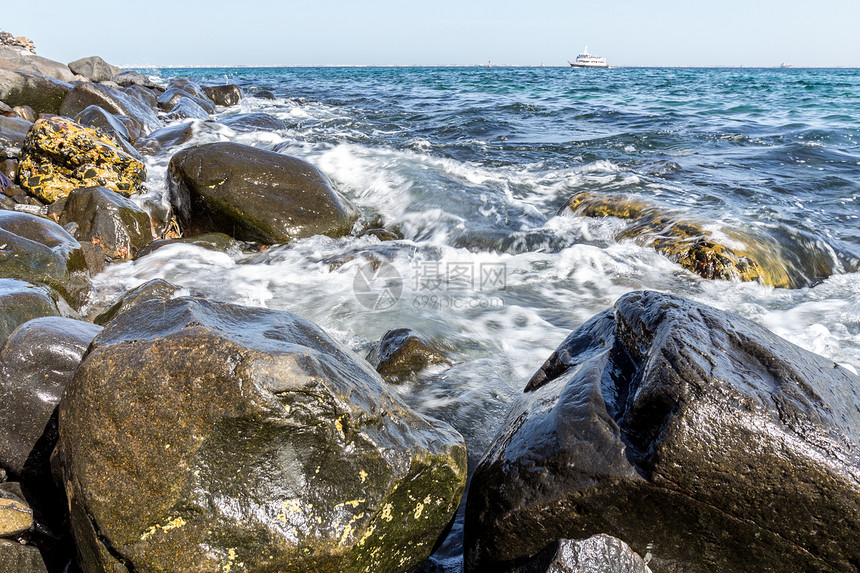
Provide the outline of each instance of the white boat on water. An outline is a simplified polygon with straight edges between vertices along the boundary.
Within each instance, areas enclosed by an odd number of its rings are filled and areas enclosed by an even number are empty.
[[[583,51],[583,53],[577,56],[574,61],[569,61],[569,63],[572,67],[581,68],[608,68],[609,66],[605,58],[589,54],[586,46]]]

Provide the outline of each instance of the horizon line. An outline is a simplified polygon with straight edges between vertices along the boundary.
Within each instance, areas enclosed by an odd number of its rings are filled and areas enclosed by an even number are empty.
[[[486,64],[263,64],[259,65],[253,64],[122,64],[117,67],[125,69],[200,69],[233,68],[265,68],[269,69],[280,68],[485,68],[489,69],[498,67],[513,68],[568,68],[573,66],[561,64],[494,64],[490,66]],[[608,69],[619,68],[652,68],[735,69],[860,69],[860,65],[791,65],[787,68],[783,68],[781,64],[773,65],[742,65],[720,64],[698,65],[659,65],[653,64],[641,65],[610,65]]]

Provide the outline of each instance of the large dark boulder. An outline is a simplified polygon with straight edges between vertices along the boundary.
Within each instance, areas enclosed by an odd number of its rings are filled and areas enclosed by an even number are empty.
[[[621,297],[612,309],[598,315],[570,335],[529,382],[522,397],[514,402],[498,435],[473,474],[466,513],[466,562],[468,571],[504,571],[511,561],[536,554],[559,538],[581,539],[602,532],[624,540],[639,554],[651,553],[654,571],[708,572],[787,571],[857,571],[860,553],[860,379],[829,360],[800,349],[748,320],[673,295],[638,291]]]
[[[461,437],[447,425],[415,414],[373,371],[311,323],[290,313],[218,303],[195,298],[142,302],[113,319],[94,341],[66,391],[60,406],[60,454],[75,536],[85,571],[224,571],[238,566],[247,571],[307,572],[410,571],[426,558],[455,511],[465,484],[466,451]]]
[[[231,106],[236,105],[242,100],[243,96],[242,90],[239,86],[232,84],[227,85],[209,86],[202,87],[202,91],[217,105],[222,106]]]
[[[5,245],[0,251],[0,276],[44,283],[58,291],[73,308],[80,308],[85,301],[90,287],[89,274],[84,254],[78,241],[59,225],[47,219],[25,213],[9,211],[0,211],[0,244]]]
[[[256,241],[269,244],[280,243],[319,234],[337,237],[348,233],[359,215],[352,204],[335,190],[326,176],[314,166],[299,159],[235,143],[214,143],[181,151],[172,157],[169,166],[169,187],[172,204],[185,234],[200,234],[212,231],[227,233],[241,240]]]
[[[32,319],[20,325],[6,341],[0,350],[0,467],[20,479],[45,481],[50,482],[50,456],[58,438],[56,421],[53,414],[65,389],[91,341],[102,328],[88,322],[55,316]]]
[[[59,108],[59,114],[69,117],[73,117],[91,105],[97,105],[111,113],[119,115],[127,115],[135,119],[142,127],[146,134],[163,126],[154,111],[140,100],[127,94],[122,91],[102,84],[92,83],[80,83],[70,90]]]
[[[143,163],[121,149],[121,145],[108,135],[76,123],[64,117],[56,116],[38,120],[31,129],[25,141],[18,169],[19,181],[26,190],[46,203],[51,203],[67,196],[72,190],[85,187],[102,186],[127,195],[138,192],[146,178],[146,171]]]
[[[12,332],[20,325],[37,317],[52,316],[59,316],[61,312],[57,305],[57,294],[51,289],[45,285],[16,279],[0,278],[0,347],[4,344]]]
[[[37,113],[47,113],[54,114],[58,113],[64,100],[72,88],[70,84],[41,75],[22,71],[0,68],[0,100],[11,106],[30,106]]]
[[[69,63],[68,66],[71,71],[76,74],[84,77],[93,82],[103,82],[112,80],[116,69],[98,56],[93,56],[82,58]]]
[[[79,241],[87,241],[99,245],[107,256],[114,261],[122,261],[131,259],[154,239],[150,217],[145,211],[128,199],[104,187],[91,187],[74,190],[70,193],[59,222],[63,227],[73,222],[78,225],[74,235]]]

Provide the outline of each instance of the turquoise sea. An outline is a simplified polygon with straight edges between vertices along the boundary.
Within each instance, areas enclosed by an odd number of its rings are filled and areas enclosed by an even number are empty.
[[[193,143],[235,141],[300,157],[318,166],[360,209],[368,226],[382,226],[403,236],[384,243],[373,236],[336,238],[315,237],[256,253],[209,251],[189,245],[170,245],[136,261],[114,266],[96,278],[97,302],[109,300],[148,279],[160,277],[215,299],[293,311],[314,321],[361,356],[386,330],[408,326],[420,331],[448,354],[452,364],[436,367],[396,388],[413,407],[449,422],[465,436],[473,466],[493,436],[511,399],[569,332],[631,290],[650,289],[676,293],[750,318],[789,340],[858,372],[860,365],[860,69],[733,69],[619,68],[458,68],[211,68],[142,70],[162,80],[182,76],[205,84],[236,83],[249,95],[268,89],[276,99],[245,98],[239,106],[218,112],[216,119],[243,113],[265,113],[281,121],[262,129],[236,129],[197,121]],[[768,238],[791,255],[785,262],[802,288],[776,288],[762,284],[703,279],[635,240],[616,238],[624,222],[557,214],[571,196],[582,191],[635,198],[690,221],[731,242],[727,229]],[[161,201],[166,194],[165,173],[173,148],[148,158],[148,197]],[[460,522],[433,561],[435,570],[460,570]],[[812,260],[822,262],[831,272],[809,272]]]

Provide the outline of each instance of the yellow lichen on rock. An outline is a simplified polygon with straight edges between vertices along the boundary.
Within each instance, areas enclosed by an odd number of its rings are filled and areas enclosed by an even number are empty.
[[[51,202],[66,196],[74,189],[95,186],[102,186],[125,195],[139,191],[146,178],[146,172],[143,164],[120,149],[116,141],[95,129],[83,126],[63,117],[56,116],[38,120],[31,128],[24,143],[18,174],[22,185],[27,191],[44,201]]]
[[[616,235],[616,239],[632,239],[641,245],[648,246],[685,268],[705,278],[739,281],[755,281],[775,287],[790,288],[797,286],[786,269],[786,264],[775,250],[779,246],[767,245],[764,241],[745,233],[732,230],[721,230],[725,234],[724,241],[717,237],[701,223],[685,220],[677,213],[631,198],[609,195],[600,195],[584,192],[573,196],[562,210],[577,215],[589,217],[614,217],[631,222]]]

